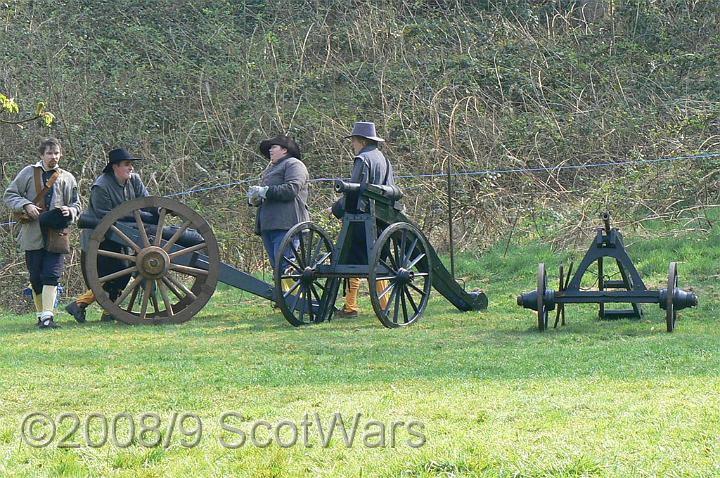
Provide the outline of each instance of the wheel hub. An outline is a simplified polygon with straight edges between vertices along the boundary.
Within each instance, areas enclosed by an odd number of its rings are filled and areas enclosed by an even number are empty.
[[[144,249],[138,254],[136,262],[140,273],[143,277],[150,279],[157,279],[167,274],[169,270],[170,263],[170,259],[167,253],[160,247],[155,246],[151,246]]]
[[[403,268],[400,268],[397,273],[396,280],[399,284],[406,284],[412,282],[414,277],[414,272],[407,270]]]
[[[302,282],[306,284],[308,284],[312,283],[315,279],[315,270],[309,266],[304,269],[304,270],[302,274]]]

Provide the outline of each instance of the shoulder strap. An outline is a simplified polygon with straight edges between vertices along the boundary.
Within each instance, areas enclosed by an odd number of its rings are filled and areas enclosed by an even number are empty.
[[[40,192],[33,201],[35,205],[44,210],[46,208],[45,201],[45,197],[61,174],[59,167],[49,179],[45,187],[41,189],[41,168],[34,168],[35,189]]]

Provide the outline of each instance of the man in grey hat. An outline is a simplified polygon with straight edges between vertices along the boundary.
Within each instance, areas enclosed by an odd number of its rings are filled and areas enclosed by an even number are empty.
[[[350,182],[395,186],[392,166],[377,146],[385,140],[377,136],[375,124],[371,122],[356,122],[350,135],[345,137],[351,139],[351,145],[354,155],[354,162]],[[342,309],[335,314],[340,317],[356,317],[360,314],[357,300],[360,278],[349,278],[345,298],[345,303]],[[351,198],[350,202],[356,204],[346,204],[344,196],[334,203],[330,211],[336,218],[342,218],[346,210],[352,209],[352,212],[368,212],[368,201],[364,198]],[[354,228],[352,238],[353,244],[350,261],[359,264],[367,264],[365,241],[365,232],[360,228]],[[387,281],[377,281],[377,290],[382,291],[388,287]],[[381,299],[381,305],[385,306],[390,294],[385,294]]]

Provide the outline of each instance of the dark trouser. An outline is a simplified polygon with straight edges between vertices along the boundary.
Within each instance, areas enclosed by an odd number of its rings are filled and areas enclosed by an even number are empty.
[[[98,277],[102,277],[125,269],[130,266],[128,261],[97,255],[97,265]],[[120,296],[121,291],[125,288],[131,277],[131,273],[121,277],[104,283],[102,288],[107,291],[110,298],[113,301]],[[121,253],[125,253],[123,246],[115,242],[109,240],[105,240],[99,244],[99,249]],[[85,268],[86,266],[86,254],[83,250],[81,253],[81,267],[86,285],[89,287]]]
[[[57,286],[64,269],[64,254],[52,253],[43,249],[33,250],[25,251],[25,258],[26,264],[30,277],[31,286],[36,295],[42,294],[43,285],[53,286]]]
[[[288,230],[266,230],[261,233],[264,246],[268,254],[271,267],[274,269],[277,260],[282,259],[282,268],[283,270],[289,265],[287,261],[281,258],[283,257],[287,257],[291,259],[295,257],[293,250],[288,250],[281,253],[280,249],[281,243],[285,236]],[[299,247],[299,239],[294,239],[293,244],[296,249]]]

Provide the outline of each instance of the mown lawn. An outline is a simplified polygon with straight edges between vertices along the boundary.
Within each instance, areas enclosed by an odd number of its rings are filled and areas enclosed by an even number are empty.
[[[533,289],[538,260],[547,261],[551,287],[556,287],[559,256],[543,248],[512,247],[503,258],[504,245],[478,259],[463,258],[458,274],[489,292],[490,309],[482,313],[459,313],[436,293],[419,324],[402,330],[384,330],[364,302],[364,316],[294,329],[268,303],[236,290],[220,288],[208,306],[193,320],[180,326],[140,327],[99,323],[96,308],[88,324],[78,325],[63,313],[60,331],[36,331],[32,316],[0,315],[0,476],[413,476],[575,477],[720,476],[720,253],[718,232],[701,236],[635,241],[630,252],[649,288],[664,287],[669,260],[679,260],[680,287],[692,287],[701,300],[698,308],[682,311],[674,334],[665,333],[664,311],[652,304],[642,320],[598,321],[595,307],[567,307],[568,326],[538,334],[533,313],[515,306],[515,295]],[[57,421],[61,412],[78,415],[81,425],[68,441],[79,448],[58,448],[59,440],[71,430],[72,418],[64,418],[50,446],[34,448],[22,441],[19,423],[29,412],[43,411]],[[118,445],[88,446],[83,429],[91,413],[103,414],[110,424],[115,416]],[[347,447],[338,427],[324,447],[315,419],[326,432],[335,413],[341,414],[348,429],[356,416],[358,425],[352,446]],[[164,433],[139,435],[141,413],[157,413]],[[177,426],[167,434],[172,416],[197,415],[203,423],[201,435],[192,416],[184,422],[186,435]],[[99,416],[90,419],[90,438],[97,445],[102,435]],[[297,445],[282,447],[268,429],[280,427],[279,440],[286,446],[297,428]],[[129,418],[135,422],[135,440],[128,445]],[[238,445],[243,432],[247,442],[235,449],[221,445]],[[257,426],[256,444],[250,443],[253,424]]]

